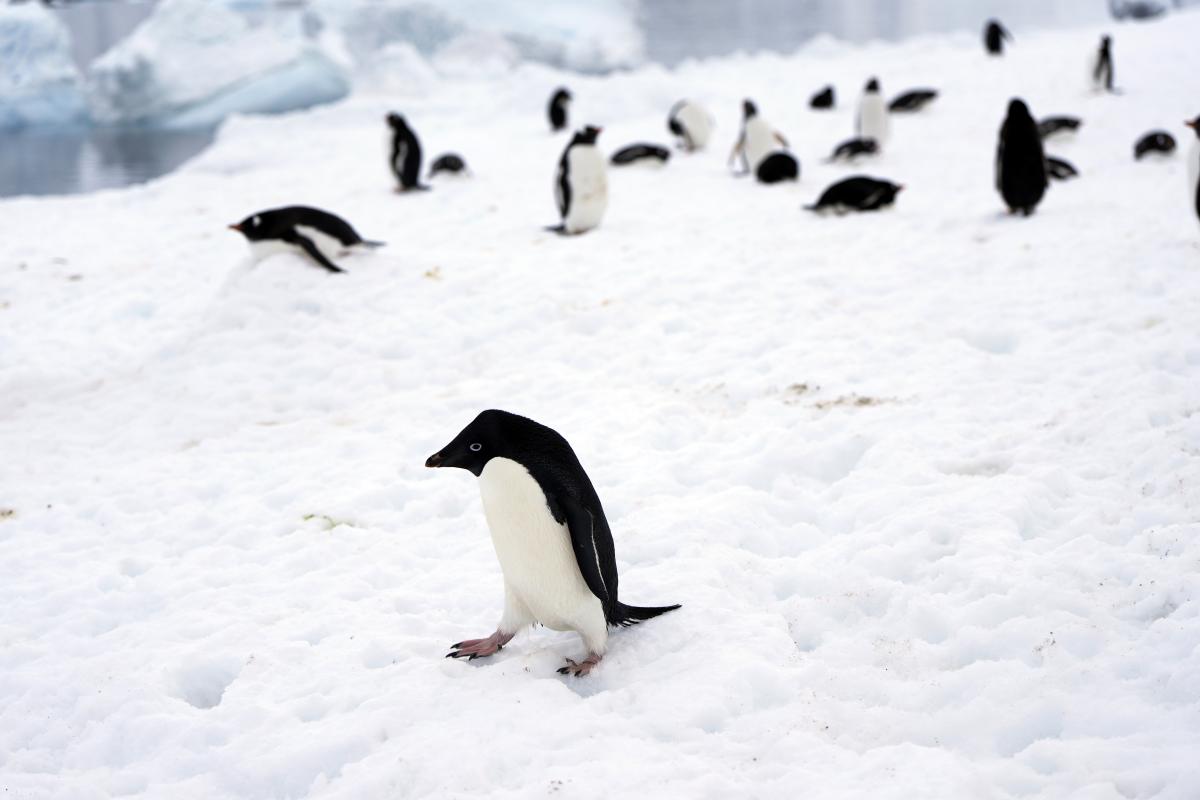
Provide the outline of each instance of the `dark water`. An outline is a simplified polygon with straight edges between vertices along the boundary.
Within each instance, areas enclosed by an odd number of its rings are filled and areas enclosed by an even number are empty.
[[[47,129],[0,132],[0,196],[39,195],[77,193],[141,183],[168,173],[206,148],[213,141],[214,129],[173,130],[95,128]]]

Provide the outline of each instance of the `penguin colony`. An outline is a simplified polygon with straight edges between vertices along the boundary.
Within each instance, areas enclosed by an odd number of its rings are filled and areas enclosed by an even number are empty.
[[[495,409],[483,411],[449,442],[425,461],[427,468],[462,468],[477,477],[487,524],[503,576],[504,607],[495,631],[486,637],[455,642],[446,657],[472,660],[494,655],[530,624],[578,633],[586,650],[581,659],[569,659],[557,672],[582,678],[594,670],[607,652],[609,630],[647,621],[681,606],[632,606],[620,601],[614,538],[597,492],[568,441],[551,428],[515,414]],[[999,130],[995,160],[995,186],[1010,214],[1031,215],[1043,200],[1052,179],[1065,180],[1080,174],[1070,162],[1045,154],[1044,141],[1079,131],[1081,119],[1055,115],[1037,121],[1024,99],[1012,98]],[[666,164],[672,154],[667,147],[645,142],[623,146],[607,159],[598,144],[602,128],[588,124],[575,131],[559,157],[552,187],[561,222],[547,229],[565,235],[583,234],[600,226],[608,206],[607,165]],[[349,223],[334,214],[307,206],[290,206],[256,212],[230,227],[245,236],[257,258],[288,247],[332,273],[344,272],[332,259],[357,250],[382,246],[382,242],[364,239]],[[771,126],[752,99],[746,99],[729,165],[735,175],[749,175],[766,184],[800,180],[800,164],[783,134]],[[890,139],[892,113],[919,113],[938,97],[936,89],[912,89],[885,103],[879,79],[867,80],[855,114],[855,137],[836,145],[828,162],[851,162],[880,155]],[[880,211],[892,207],[904,186],[884,179],[857,174],[830,185],[807,210],[820,214]],[[398,193],[428,190],[420,181],[423,153],[416,133],[402,114],[389,113],[385,119],[391,137],[388,162]],[[696,101],[684,99],[669,109],[666,126],[680,152],[691,154],[705,150],[716,126],[712,114]],[[1192,214],[1200,221],[1200,118],[1183,123],[1192,130],[1188,159],[1187,201]],[[1090,76],[1096,90],[1115,94],[1112,39],[1105,35],[1093,55]],[[1177,144],[1167,131],[1154,130],[1134,143],[1134,158],[1172,155]],[[548,101],[547,116],[551,132],[569,131],[570,91],[558,87]],[[461,154],[446,153],[433,160],[427,179],[440,175],[471,175]],[[994,19],[984,29],[985,51],[998,58],[1013,37]],[[835,88],[827,85],[809,100],[811,109],[824,110],[835,106]]]

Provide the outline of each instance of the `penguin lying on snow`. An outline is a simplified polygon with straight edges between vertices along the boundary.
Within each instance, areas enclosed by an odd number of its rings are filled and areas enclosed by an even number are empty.
[[[881,150],[885,147],[889,132],[889,119],[888,110],[881,95],[879,83],[876,78],[871,78],[866,85],[860,104],[859,111],[856,121],[856,132],[859,137],[865,139],[873,139]]]
[[[563,153],[559,163],[555,184],[556,201],[562,218],[561,224],[549,229],[559,233],[574,234],[582,233],[598,226],[607,208],[607,182],[605,160],[596,145],[596,140],[602,129],[590,125],[577,132]]]
[[[760,183],[771,184],[789,180],[798,180],[800,173],[800,163],[790,152],[779,150],[771,153],[761,160],[755,171],[756,178]]]
[[[992,19],[986,25],[984,31],[984,41],[986,51],[991,55],[1003,55],[1004,43],[1007,40],[1011,41],[1012,38],[1008,31],[1004,28],[998,20]]]
[[[892,112],[914,112],[920,110],[937,98],[938,91],[930,89],[915,89],[901,94],[892,100],[887,109]]]
[[[387,122],[393,133],[390,157],[390,166],[398,182],[397,191],[424,190],[430,188],[419,183],[422,157],[421,147],[414,131],[410,128],[402,115],[393,112],[387,115]]]
[[[714,120],[709,112],[694,102],[682,99],[674,105],[668,114],[668,128],[679,140],[679,145],[686,151],[691,152],[703,149],[709,141],[714,124]]]
[[[446,153],[435,158],[430,166],[429,176],[430,180],[435,175],[439,173],[445,173],[454,175],[461,174],[469,176],[471,173],[467,167],[464,159],[459,155],[455,153]]]
[[[1046,171],[1048,177],[1058,180],[1066,180],[1079,176],[1078,170],[1069,162],[1063,159],[1051,156],[1046,156]]]
[[[1060,134],[1077,132],[1083,122],[1080,118],[1071,116],[1051,116],[1043,119],[1037,123],[1037,130],[1042,139],[1046,139]]]
[[[659,165],[665,164],[670,159],[670,153],[667,148],[657,145],[640,143],[627,146],[619,150],[611,157],[610,162],[614,165],[620,166],[629,165],[640,162],[647,162]]]
[[[861,156],[878,154],[878,147],[874,139],[853,138],[839,143],[828,160],[829,162],[842,161],[852,161]]]
[[[871,211],[880,210],[892,205],[903,186],[886,181],[865,176],[854,176],[833,184],[823,192],[816,203],[805,208],[817,212],[833,211],[840,214],[852,211]]]
[[[364,240],[348,222],[333,214],[319,209],[303,206],[290,206],[258,212],[228,227],[239,232],[249,241],[257,261],[273,252],[293,249],[301,250],[329,272],[345,272],[331,261],[332,256],[356,247],[377,248],[385,243],[378,241]]]
[[[478,478],[485,515],[504,579],[505,607],[496,631],[487,638],[456,642],[447,657],[475,659],[495,654],[523,628],[535,623],[560,631],[576,631],[582,638],[588,654],[580,661],[569,659],[558,673],[585,676],[598,664],[606,652],[609,627],[633,625],[681,606],[639,607],[620,603],[613,537],[595,489],[568,442],[555,431],[532,420],[504,411],[484,410],[446,446],[426,460],[426,467],[455,467],[468,470]]]
[[[552,131],[558,131],[564,129],[568,122],[568,109],[572,96],[566,88],[561,87],[553,93],[548,105],[547,114]]]
[[[1031,215],[1042,198],[1047,187],[1046,160],[1040,135],[1027,106],[1022,100],[1015,98],[1010,101],[1007,115],[1000,130],[996,162],[996,185],[1011,213],[1019,211],[1026,216]]]
[[[818,110],[824,110],[833,108],[835,104],[835,92],[834,87],[830,85],[813,95],[809,102],[810,108]]]
[[[1192,213],[1200,220],[1200,116],[1183,123],[1192,129],[1195,134],[1188,158],[1188,190]]]
[[[1143,136],[1136,142],[1134,150],[1135,160],[1139,160],[1149,154],[1155,153],[1166,155],[1173,153],[1176,148],[1176,141],[1167,131],[1153,131]]]

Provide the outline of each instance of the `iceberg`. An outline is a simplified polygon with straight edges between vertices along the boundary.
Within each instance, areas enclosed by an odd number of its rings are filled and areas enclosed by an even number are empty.
[[[39,5],[0,5],[0,130],[9,130],[29,126],[52,125],[69,125],[81,122],[86,118],[86,105],[80,86],[80,77],[70,55],[70,39],[64,26],[49,12]]]

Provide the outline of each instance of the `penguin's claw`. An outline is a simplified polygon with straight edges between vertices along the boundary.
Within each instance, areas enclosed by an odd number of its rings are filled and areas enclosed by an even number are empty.
[[[578,662],[569,658],[565,659],[567,664],[556,671],[560,674],[566,675],[568,674],[578,677],[583,677],[588,675],[592,670],[602,659],[602,655],[590,654],[583,660]]]
[[[514,634],[504,634],[498,631],[485,639],[465,640],[451,645],[451,652],[447,654],[446,658],[466,658],[470,660],[490,656],[498,652],[512,639]]]

